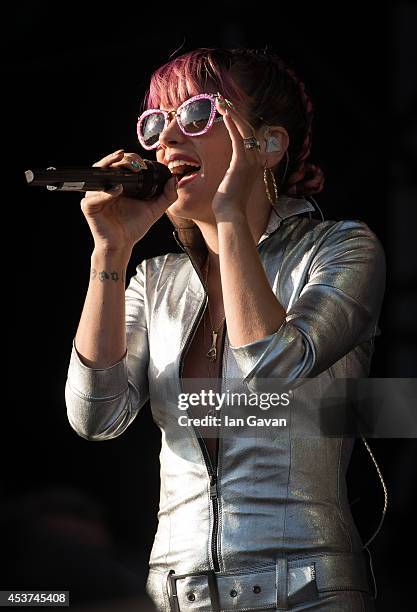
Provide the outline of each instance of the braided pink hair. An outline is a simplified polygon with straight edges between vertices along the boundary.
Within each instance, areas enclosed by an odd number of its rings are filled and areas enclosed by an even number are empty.
[[[280,193],[298,197],[312,195],[322,191],[324,183],[324,176],[320,167],[308,161],[311,152],[312,138],[313,105],[304,85],[292,69],[288,67],[282,59],[273,53],[247,49],[235,49],[229,50],[206,48],[201,48],[171,60],[153,73],[144,105],[149,108],[160,104],[164,107],[178,105],[185,99],[206,89],[208,85],[221,93],[227,98],[246,109],[250,121],[256,129],[263,124],[284,126],[289,135],[288,157],[289,163],[286,169],[286,156],[284,156],[275,172]]]
[[[307,92],[304,84],[296,75],[294,71],[287,67],[286,70],[288,74],[294,81],[298,88],[303,105],[305,109],[307,127],[304,140],[300,151],[296,159],[296,167],[289,176],[286,182],[287,187],[286,191],[288,195],[311,195],[322,191],[324,184],[324,174],[319,166],[306,161],[310,155],[312,139],[313,104]]]

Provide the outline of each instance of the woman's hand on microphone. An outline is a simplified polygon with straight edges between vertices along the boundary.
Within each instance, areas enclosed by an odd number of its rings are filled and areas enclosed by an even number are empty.
[[[176,181],[173,177],[168,180],[162,193],[158,198],[146,201],[123,196],[123,189],[121,185],[109,191],[87,191],[81,202],[81,209],[88,223],[94,239],[96,249],[103,249],[107,251],[126,251],[129,256],[134,245],[143,238],[152,226],[164,213],[167,208],[177,199]],[[119,150],[105,157],[93,164],[93,167],[124,167],[129,169],[133,172],[139,172],[140,168],[134,163],[141,159],[139,155]]]

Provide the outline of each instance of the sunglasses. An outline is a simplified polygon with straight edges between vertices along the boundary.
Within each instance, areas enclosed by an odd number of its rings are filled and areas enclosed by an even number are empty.
[[[140,144],[145,149],[149,150],[156,149],[159,145],[159,138],[161,133],[168,125],[173,115],[175,115],[178,126],[184,135],[189,136],[199,136],[207,133],[214,123],[224,120],[222,116],[216,109],[216,101],[220,96],[220,94],[208,94],[204,93],[192,97],[181,104],[176,111],[167,111],[159,109],[149,109],[139,116],[137,124],[137,133]]]

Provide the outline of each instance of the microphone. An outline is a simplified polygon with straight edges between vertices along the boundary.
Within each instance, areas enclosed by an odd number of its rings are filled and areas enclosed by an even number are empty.
[[[119,184],[123,185],[123,195],[134,198],[148,200],[159,196],[162,192],[166,183],[172,175],[167,166],[158,162],[141,159],[142,168],[136,173],[124,168],[80,167],[54,168],[26,170],[25,175],[28,186],[45,186],[50,191],[77,191],[81,192],[109,190]]]

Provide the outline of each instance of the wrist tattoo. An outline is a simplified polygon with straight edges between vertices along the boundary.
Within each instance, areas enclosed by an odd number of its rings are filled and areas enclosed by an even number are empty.
[[[100,281],[110,280],[110,279],[116,282],[120,279],[120,280],[124,281],[125,277],[123,271],[120,275],[118,272],[114,271],[110,272],[110,273],[104,270],[99,272],[98,273],[96,269],[92,268],[90,276],[91,280],[93,280],[97,277],[98,277]]]

